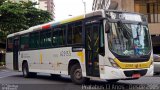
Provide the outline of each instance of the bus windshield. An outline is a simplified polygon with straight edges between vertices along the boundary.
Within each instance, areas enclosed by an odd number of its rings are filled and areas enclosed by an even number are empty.
[[[151,48],[150,41],[149,31],[147,25],[137,24],[130,24],[119,22],[115,22],[117,23],[111,23],[110,33],[108,33],[108,41],[110,50],[115,53],[119,55],[126,56],[140,56],[149,54]]]

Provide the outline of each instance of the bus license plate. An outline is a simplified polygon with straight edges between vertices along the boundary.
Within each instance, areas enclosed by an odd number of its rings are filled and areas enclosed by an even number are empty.
[[[133,73],[132,78],[140,78],[142,76],[139,74],[134,74]]]

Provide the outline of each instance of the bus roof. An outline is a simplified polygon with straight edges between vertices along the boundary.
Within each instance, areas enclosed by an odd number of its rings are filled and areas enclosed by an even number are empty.
[[[12,37],[19,35],[25,34],[31,32],[38,30],[45,29],[56,26],[57,25],[59,25],[67,23],[74,21],[79,20],[90,17],[98,15],[102,15],[102,10],[97,10],[99,11],[92,12],[87,14],[74,17],[64,20],[56,22],[52,21],[48,23],[43,24],[31,27],[29,29],[22,31],[11,34],[8,35],[7,38]]]
[[[48,29],[48,28],[63,24],[78,20],[80,20],[85,18],[94,17],[92,16],[102,15],[103,11],[104,13],[105,11],[105,10],[97,10],[98,11],[91,12],[84,15],[82,15],[70,18],[65,20],[59,21],[57,22],[53,21],[43,24],[31,27],[29,29],[22,31],[11,34],[8,35],[7,38],[12,37],[19,35],[20,35],[32,32],[37,30]],[[106,10],[107,11],[110,12],[121,12],[126,13],[124,12],[129,13],[129,12],[124,11],[110,10]],[[138,14],[137,12],[136,14]]]

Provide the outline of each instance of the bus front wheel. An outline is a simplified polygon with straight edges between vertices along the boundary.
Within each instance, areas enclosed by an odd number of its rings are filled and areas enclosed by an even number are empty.
[[[70,71],[71,76],[71,80],[76,84],[82,84],[86,82],[87,78],[83,77],[82,74],[82,70],[79,64],[76,64],[72,66],[71,69],[71,73]]]
[[[29,77],[29,73],[28,64],[26,63],[25,62],[22,66],[23,77],[28,78]]]

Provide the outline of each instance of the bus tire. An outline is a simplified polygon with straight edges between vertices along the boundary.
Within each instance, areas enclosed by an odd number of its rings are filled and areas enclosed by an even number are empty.
[[[24,63],[22,66],[23,77],[25,78],[29,78],[30,75],[28,65],[27,63]]]
[[[107,80],[107,82],[111,83],[115,83],[119,81],[118,79],[114,79],[112,80]]]
[[[79,64],[76,64],[72,66],[71,69],[70,73],[72,82],[74,82],[76,84],[82,84],[86,82],[87,78],[83,77],[82,74],[82,70]]]

